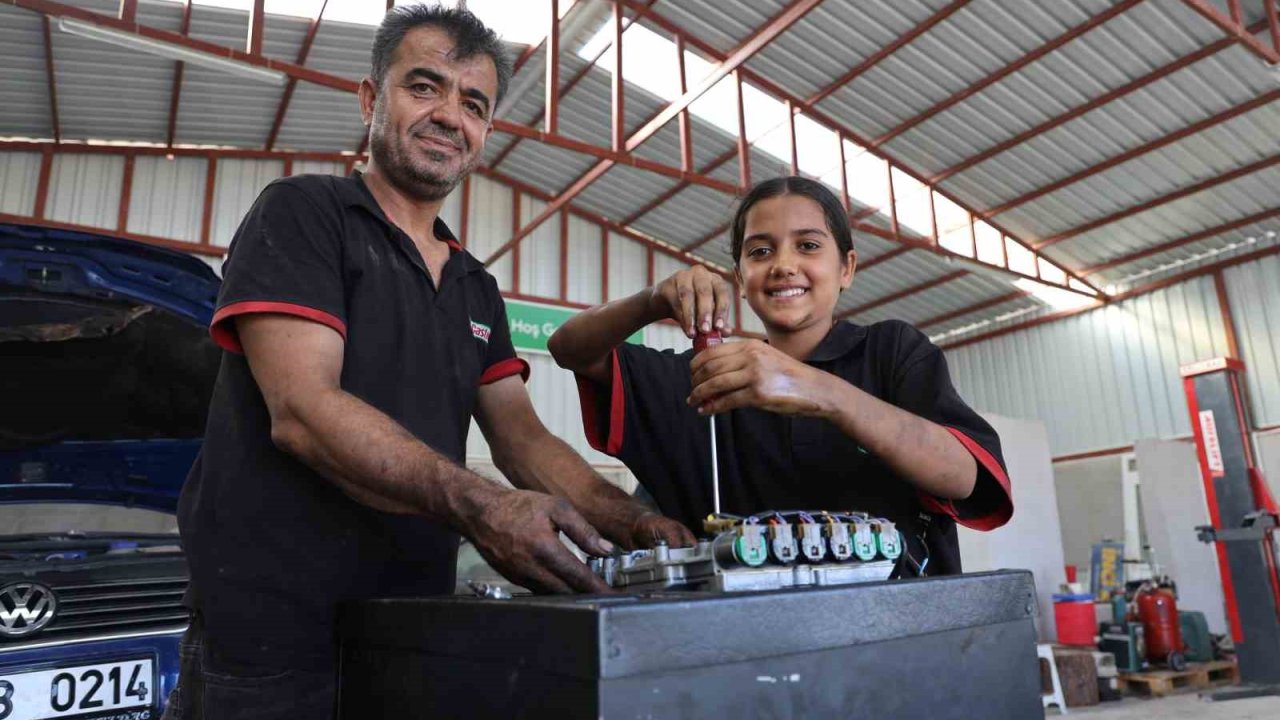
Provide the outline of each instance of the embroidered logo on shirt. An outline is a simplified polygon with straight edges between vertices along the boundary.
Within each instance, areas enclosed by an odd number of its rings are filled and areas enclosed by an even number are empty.
[[[488,326],[471,320],[470,325],[473,336],[487,344],[491,334],[491,328]]]

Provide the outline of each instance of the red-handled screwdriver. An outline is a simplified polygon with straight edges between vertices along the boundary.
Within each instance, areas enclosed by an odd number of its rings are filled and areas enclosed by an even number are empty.
[[[710,436],[711,464],[713,483],[713,511],[716,515],[720,515],[720,500],[717,445],[715,415],[710,415]],[[698,332],[695,336],[693,343],[693,348],[695,356],[704,350],[722,343],[721,333],[715,329],[709,332]]]

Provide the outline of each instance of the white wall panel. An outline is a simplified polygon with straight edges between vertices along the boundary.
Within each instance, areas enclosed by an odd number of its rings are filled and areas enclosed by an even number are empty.
[[[125,158],[111,155],[58,153],[53,156],[46,210],[46,217],[51,220],[100,228],[114,229],[117,224]]]
[[[1182,364],[1226,354],[1226,336],[1211,278],[1199,278],[1170,288],[1073,317],[947,351],[952,378],[961,395],[980,411],[1044,420],[1055,455],[1131,444],[1138,438],[1179,436],[1190,432],[1185,399],[1178,369]]]
[[[127,231],[132,233],[195,242],[199,242],[200,237],[207,170],[207,159],[191,157],[177,157],[172,160],[157,156],[140,156],[135,158]]]
[[[13,152],[0,153],[0,212],[21,215],[33,215],[41,160],[41,153]]]
[[[524,238],[516,249],[520,254],[520,276],[519,289],[520,293],[553,298],[559,297],[560,282],[559,277],[560,269],[559,232],[561,220],[558,214],[545,220],[528,236]],[[521,227],[526,226],[545,209],[546,203],[522,194],[520,203],[521,217]]]
[[[292,175],[313,174],[344,176],[346,175],[344,163],[337,162],[302,160],[295,160],[292,164]]]
[[[609,300],[627,297],[646,287],[647,271],[647,250],[643,245],[628,238],[611,232],[609,238],[609,280],[608,284]]]
[[[457,236],[461,231],[460,227],[461,211],[461,184],[456,189],[447,196],[439,212],[438,217],[443,220],[453,233]]]
[[[265,186],[271,181],[281,176],[283,172],[283,162],[275,160],[220,159],[217,163],[210,237],[211,244],[225,247],[229,245],[241,221]]]
[[[1256,425],[1265,427],[1280,425],[1280,256],[1273,256],[1231,268],[1223,273],[1235,324],[1240,351],[1246,364],[1248,390],[1253,418]],[[1280,476],[1280,467],[1271,470],[1272,476]]]
[[[654,323],[644,329],[644,339],[645,345],[658,350],[665,350],[669,349],[682,352],[692,347],[692,342],[679,327],[670,323]]]
[[[596,304],[602,302],[602,269],[603,241],[604,234],[601,228],[582,219],[571,215],[569,219],[569,243],[567,300],[574,302]]]
[[[485,178],[473,176],[471,181],[470,208],[467,243],[469,251],[482,262],[495,250],[510,239],[512,222],[512,203],[511,190]],[[508,253],[487,270],[493,274],[502,290],[511,290],[512,256]]]
[[[521,355],[530,365],[531,372],[527,387],[536,412],[551,433],[562,439],[593,465],[620,466],[620,461],[591,449],[585,437],[576,382],[573,374],[558,367],[550,355],[538,353],[526,353]],[[488,459],[490,454],[489,448],[478,426],[473,422],[467,445],[467,455],[469,459]]]

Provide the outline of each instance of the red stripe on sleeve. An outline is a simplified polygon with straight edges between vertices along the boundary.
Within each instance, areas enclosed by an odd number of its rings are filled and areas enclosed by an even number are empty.
[[[210,336],[222,349],[242,355],[243,350],[233,323],[228,321],[239,315],[261,313],[285,314],[300,317],[328,326],[340,334],[345,342],[347,335],[346,324],[339,318],[329,313],[309,307],[292,303],[264,301],[244,301],[230,304],[218,310],[213,317],[210,327]]]
[[[604,439],[599,416],[597,412],[599,387],[592,380],[578,376],[577,381],[585,435],[592,448],[616,457],[622,447],[624,426],[625,394],[623,389],[619,357],[616,348],[610,355],[612,370],[607,438]]]
[[[526,361],[517,357],[499,361],[485,370],[479,380],[479,384],[484,385],[519,373],[526,383],[530,374],[530,367]]]

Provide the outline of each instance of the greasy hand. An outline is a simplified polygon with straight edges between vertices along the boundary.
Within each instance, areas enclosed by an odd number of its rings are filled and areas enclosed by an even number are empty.
[[[645,512],[635,519],[631,526],[629,534],[631,540],[626,549],[651,548],[661,540],[671,547],[688,547],[697,543],[694,534],[683,524],[666,516],[653,512]]]
[[[650,304],[656,314],[674,319],[684,331],[687,336],[692,338],[698,331],[709,332],[713,329],[720,330],[724,334],[728,334],[728,313],[733,299],[732,288],[724,279],[699,264],[676,273],[652,288]]]
[[[741,407],[752,407],[784,414],[822,417],[831,414],[832,393],[830,383],[832,376],[796,360],[765,343],[755,340],[746,340],[713,347],[695,356],[691,365],[693,390],[687,402],[702,414],[714,414]]]
[[[614,548],[566,500],[533,491],[514,490],[497,493],[484,503],[478,516],[470,519],[464,531],[480,553],[493,568],[513,582],[538,593],[609,592],[609,587],[582,562],[561,542],[558,533],[562,531],[585,552],[598,556],[608,555]]]

